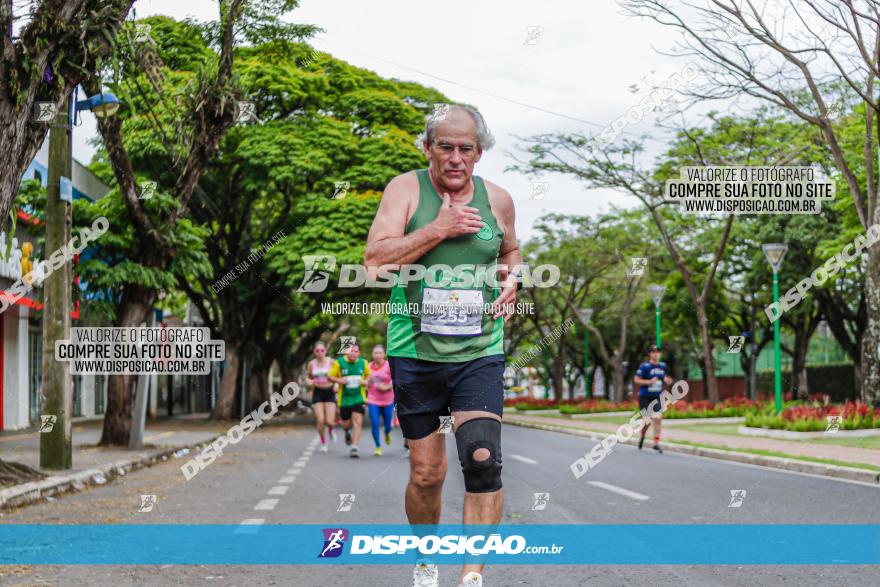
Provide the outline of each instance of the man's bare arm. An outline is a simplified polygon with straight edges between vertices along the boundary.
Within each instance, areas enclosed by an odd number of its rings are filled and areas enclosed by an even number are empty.
[[[497,277],[502,285],[500,295],[496,300],[493,315],[496,319],[500,316],[504,317],[505,322],[509,321],[513,314],[516,301],[517,283],[510,274],[523,261],[517,242],[515,231],[515,210],[512,198],[508,192],[491,183],[490,200],[492,211],[498,223],[504,234],[499,250]]]
[[[504,236],[500,245],[498,263],[507,267],[508,271],[512,271],[518,267],[522,262],[522,256],[517,241],[515,230],[515,210],[512,198],[506,190],[501,190],[493,203],[493,212],[497,214],[497,220],[501,226],[504,232]]]
[[[444,199],[437,217],[434,221],[408,234],[404,235],[408,217],[408,210],[413,193],[418,194],[418,183],[414,174],[407,174],[393,179],[386,188],[367,240],[364,263],[368,267],[376,267],[384,265],[413,263],[445,239],[465,234],[479,232],[482,222],[475,208],[450,205],[449,197],[444,194]]]

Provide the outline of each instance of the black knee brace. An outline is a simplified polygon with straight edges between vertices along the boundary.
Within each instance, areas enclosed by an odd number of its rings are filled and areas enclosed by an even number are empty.
[[[491,418],[478,418],[468,421],[461,425],[455,434],[459,458],[464,476],[466,491],[473,493],[484,493],[497,491],[502,488],[501,475],[501,451],[500,447],[501,431],[501,422]],[[489,457],[482,461],[474,459],[474,452],[483,447],[489,451]]]

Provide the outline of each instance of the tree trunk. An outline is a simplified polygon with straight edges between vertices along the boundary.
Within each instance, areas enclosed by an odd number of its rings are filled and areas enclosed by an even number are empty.
[[[268,370],[261,367],[252,370],[250,374],[249,386],[250,390],[250,410],[255,409],[265,401],[269,399],[268,378]]]
[[[281,383],[282,387],[288,383],[293,382],[297,383],[297,385],[301,385],[305,383],[300,381],[299,372],[301,370],[295,370],[285,358],[279,359],[279,364],[282,382]]]
[[[108,380],[107,407],[103,423],[103,431],[99,445],[117,445],[128,446],[132,422],[132,403],[134,396],[136,376],[110,374]],[[143,322],[155,299],[155,292],[135,286],[125,288],[116,323],[116,327],[137,327]]]
[[[613,400],[619,402],[625,401],[624,382],[624,372],[622,362],[618,356],[612,363],[613,373],[613,380],[614,396]]]
[[[809,393],[808,386],[808,378],[806,362],[809,340],[809,330],[805,324],[804,327],[797,330],[795,334],[795,342],[793,355],[792,372],[792,378],[795,385],[795,389],[793,389],[793,399],[799,399],[803,400],[807,398]]]
[[[553,370],[554,369],[553,375],[554,393],[555,400],[558,402],[563,400],[564,388],[563,390],[565,380],[564,373],[564,365],[562,360],[561,349],[559,349],[558,353],[554,360]]]
[[[868,265],[865,278],[865,294],[867,305],[867,323],[862,342],[861,375],[862,374],[860,396],[862,401],[870,405],[880,404],[880,246],[875,245],[868,248]],[[880,213],[875,216],[880,217]]]
[[[226,365],[222,376],[219,394],[212,417],[216,419],[226,420],[230,420],[234,417],[235,411],[235,398],[240,366],[240,355],[241,347],[240,343],[234,343],[228,342],[226,346]]]
[[[713,345],[709,331],[709,327],[705,307],[705,301],[696,306],[698,320],[704,357],[704,370],[707,399],[714,403],[719,402],[719,392],[714,362]]]

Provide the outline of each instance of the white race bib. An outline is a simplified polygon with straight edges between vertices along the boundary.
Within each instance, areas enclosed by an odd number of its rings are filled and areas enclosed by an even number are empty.
[[[482,334],[483,300],[483,290],[440,289],[424,287],[423,292],[421,310],[421,332],[445,335],[470,336]]]
[[[346,387],[350,388],[361,387],[361,375],[352,375],[346,377]]]
[[[652,383],[648,386],[648,390],[651,392],[656,392],[658,393],[663,391],[663,382],[661,381],[654,381],[656,382]]]

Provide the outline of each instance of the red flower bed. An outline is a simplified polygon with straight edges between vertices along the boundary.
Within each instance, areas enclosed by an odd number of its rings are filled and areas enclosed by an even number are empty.
[[[842,407],[838,405],[802,405],[789,407],[783,410],[782,417],[784,421],[792,421],[809,419],[826,420],[828,416],[841,416],[845,419],[859,417],[864,418],[871,414],[876,418],[880,418],[880,408],[874,408],[873,410],[867,405],[860,402],[851,402],[847,401]]]

